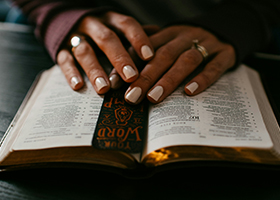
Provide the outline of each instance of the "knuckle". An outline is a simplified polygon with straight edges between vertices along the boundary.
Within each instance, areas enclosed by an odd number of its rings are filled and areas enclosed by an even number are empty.
[[[173,60],[174,58],[174,53],[170,50],[172,49],[164,48],[160,48],[156,53],[159,60],[163,60],[163,61],[165,60],[170,61],[168,60]]]
[[[133,17],[127,16],[122,16],[119,23],[121,24],[122,28],[126,30],[127,34],[132,40],[137,41],[142,41],[143,39],[142,35],[140,31],[138,31],[137,26],[138,28],[138,23]]]
[[[108,29],[105,29],[103,30],[99,33],[98,38],[101,42],[107,42],[116,37],[116,35],[112,30]]]
[[[147,74],[143,75],[142,74],[139,78],[141,83],[144,83],[145,85],[149,85],[153,84],[154,81],[152,77]]]
[[[131,32],[130,38],[134,41],[142,41],[143,39],[142,40],[142,35],[137,32],[133,32],[132,34]]]
[[[58,54],[57,57],[57,61],[59,65],[63,65],[68,62],[72,60],[73,60],[72,56],[68,51],[64,49],[65,50],[61,50]]]
[[[167,85],[173,86],[177,86],[177,81],[173,79],[176,77],[174,77],[167,76],[164,78],[164,82],[165,81]]]
[[[73,73],[74,75],[74,71],[73,67],[69,66],[68,66],[64,68],[63,69],[63,73],[64,73],[66,77],[71,77],[72,75]]]
[[[200,75],[202,76],[202,80],[203,80],[206,86],[208,86],[212,84],[212,81],[210,77],[205,73],[201,73]]]
[[[226,47],[225,47],[227,52],[232,55],[235,55],[235,50],[233,46],[231,45],[226,45]]]
[[[75,48],[74,53],[76,57],[84,56],[89,52],[91,47],[84,42],[83,41],[80,45],[79,43],[79,46]]]
[[[202,28],[200,27],[193,27],[194,31],[196,34],[199,33],[206,31]]]
[[[122,16],[121,18],[120,16],[119,23],[125,26],[128,26],[132,24],[136,23],[136,21],[133,17],[127,16]]]
[[[218,75],[218,76],[222,74],[224,74],[222,73],[226,70],[224,65],[222,63],[216,62],[215,63],[211,63],[210,67],[209,68],[210,73],[214,75]]]
[[[191,36],[189,37],[195,38],[199,35],[201,36],[205,33],[205,29],[204,29],[201,27],[188,27],[187,31],[186,29],[187,33]]]
[[[127,63],[125,61],[127,58],[127,56],[121,53],[114,55],[113,59],[113,63],[114,62],[116,66],[115,67],[118,65],[121,66],[125,64],[123,63]]]
[[[85,16],[82,20],[81,22],[83,22],[80,24],[86,24],[91,23],[91,22],[93,18],[92,16],[88,15],[89,16]]]
[[[224,44],[226,45],[223,45],[223,47],[220,51],[220,53],[223,53],[227,58],[228,56],[227,62],[228,68],[232,67],[235,64],[236,60],[236,53],[235,49],[232,45],[228,44]]]
[[[201,56],[199,52],[196,52],[196,50],[192,50],[187,52],[182,56],[182,58],[184,62],[192,65],[196,65],[200,64],[200,63],[202,60],[202,54]]]
[[[89,69],[86,73],[90,81],[96,80],[95,79],[98,75],[99,74],[99,70],[94,68],[90,68],[92,69]]]
[[[225,71],[226,70],[224,66],[224,65],[220,64],[222,63],[214,62],[216,63],[211,63],[208,67],[207,71],[202,72],[201,75],[202,76],[204,81],[207,86],[211,85],[214,81],[218,79]]]

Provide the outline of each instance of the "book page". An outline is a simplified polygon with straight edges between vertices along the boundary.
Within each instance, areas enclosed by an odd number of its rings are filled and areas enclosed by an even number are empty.
[[[73,91],[68,84],[62,72],[58,66],[54,66],[51,70],[45,73],[50,73],[46,83],[42,88],[36,87],[34,93],[39,95],[32,98],[32,96],[26,107],[25,111],[30,113],[22,113],[27,116],[22,125],[22,127],[19,131],[18,137],[13,145],[13,150],[41,149],[55,147],[78,146],[91,146],[91,143],[96,123],[103,100],[103,97],[98,95],[87,78],[85,81],[85,85],[80,91]]]
[[[193,97],[187,96],[184,92],[184,84],[179,88],[163,102],[159,104],[151,106],[149,112],[149,124],[147,142],[145,152],[148,153],[164,147],[178,145],[204,145],[220,147],[241,147],[272,148],[272,143],[263,121],[255,96],[246,71],[246,66],[242,65],[235,70],[227,73],[220,78],[217,82],[202,93]]]

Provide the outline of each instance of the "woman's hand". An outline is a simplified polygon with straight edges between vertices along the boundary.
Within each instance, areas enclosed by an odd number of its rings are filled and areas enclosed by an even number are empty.
[[[70,86],[75,90],[80,89],[84,84],[83,79],[75,64],[75,59],[83,69],[91,82],[97,93],[102,94],[106,93],[111,87],[115,87],[114,84],[117,84],[119,76],[114,76],[113,74],[109,78],[100,64],[93,49],[84,37],[90,38],[103,52],[107,57],[113,66],[115,70],[125,82],[132,82],[136,80],[139,74],[133,61],[123,45],[120,39],[116,33],[117,32],[123,35],[130,43],[135,50],[138,56],[143,60],[148,60],[152,58],[154,54],[151,42],[141,26],[134,18],[110,11],[99,17],[87,16],[80,22],[69,39],[73,38],[77,34],[79,37],[74,43],[78,44],[71,49],[67,48],[62,49],[57,56],[57,61],[61,68]]]
[[[164,29],[151,36],[150,40],[156,52],[154,58],[144,67],[137,80],[132,83],[125,94],[125,100],[133,104],[136,104],[143,100],[146,96],[151,102],[156,103],[160,102],[166,98],[170,94],[202,63],[204,59],[206,64],[204,69],[189,82],[185,87],[185,92],[189,95],[195,95],[203,91],[217,80],[224,72],[235,64],[236,57],[234,48],[230,45],[221,41],[211,33],[201,28],[183,25],[179,25],[177,26],[172,26]],[[199,41],[198,45],[204,47],[207,52],[201,52],[195,48],[192,48],[194,39]],[[208,52],[208,56],[204,54]]]

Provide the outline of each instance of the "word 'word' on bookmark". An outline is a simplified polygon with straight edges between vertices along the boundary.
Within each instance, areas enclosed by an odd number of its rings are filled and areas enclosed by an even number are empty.
[[[145,101],[140,104],[136,105],[131,105],[127,103],[124,99],[124,89],[113,91],[106,94],[104,100],[99,116],[97,124],[95,130],[93,139],[92,144],[95,148],[103,149],[118,150],[133,153],[140,153],[142,150],[143,143],[147,128],[147,102]]]

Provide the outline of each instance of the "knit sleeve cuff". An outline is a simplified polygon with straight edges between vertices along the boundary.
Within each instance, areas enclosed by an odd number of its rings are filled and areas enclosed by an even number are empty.
[[[68,36],[73,28],[79,21],[83,17],[86,15],[91,14],[97,14],[109,10],[109,8],[105,8],[85,9],[79,9],[67,10],[63,12],[61,12],[53,17],[52,18],[49,22],[46,29],[44,30],[44,34],[45,35],[41,34],[43,38],[42,38],[46,48],[48,51],[52,59],[56,62],[56,57],[62,45],[68,37]],[[41,31],[42,33],[42,30],[38,30],[36,31]]]

